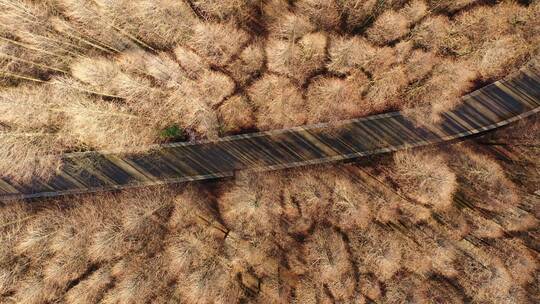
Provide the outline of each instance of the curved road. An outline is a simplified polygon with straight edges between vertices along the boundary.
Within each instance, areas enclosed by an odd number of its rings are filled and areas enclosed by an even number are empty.
[[[0,179],[0,200],[21,199],[93,192],[232,176],[239,170],[273,170],[350,159],[375,154],[438,143],[465,137],[497,128],[540,111],[540,67],[529,67],[463,97],[463,102],[456,108],[443,114],[440,124],[433,126],[418,126],[397,112],[344,121],[334,125],[321,124],[282,130],[227,137],[214,141],[162,145],[146,153],[129,155],[110,153],[89,152],[68,154],[63,156],[63,168],[47,181],[36,179],[27,184],[19,184],[12,180]]]

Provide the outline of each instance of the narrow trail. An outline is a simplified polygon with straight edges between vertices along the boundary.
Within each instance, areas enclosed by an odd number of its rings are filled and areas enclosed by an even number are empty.
[[[31,183],[22,184],[6,179],[0,179],[0,201],[86,193],[234,176],[236,171],[266,171],[339,161],[370,155],[435,144],[458,139],[495,129],[534,114],[540,111],[540,66],[523,69],[503,79],[464,96],[461,105],[443,114],[440,122],[434,125],[417,125],[399,112],[377,115],[330,124],[320,124],[273,131],[226,137],[213,141],[170,144],[142,149],[132,154],[89,152],[66,154],[63,158],[63,167],[49,180],[34,179]]]

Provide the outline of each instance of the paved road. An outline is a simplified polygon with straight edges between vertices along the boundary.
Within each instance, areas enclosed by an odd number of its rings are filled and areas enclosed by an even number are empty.
[[[21,199],[93,192],[232,176],[239,170],[273,170],[342,160],[443,142],[468,136],[497,128],[540,111],[540,67],[531,67],[509,76],[505,79],[487,86],[464,97],[461,105],[443,115],[440,124],[433,126],[417,126],[398,112],[345,121],[332,125],[322,124],[282,130],[227,137],[212,142],[183,143],[164,145],[145,153],[129,155],[90,152],[68,154],[64,156],[62,169],[48,181],[37,179],[27,184],[21,184],[5,179],[0,179],[0,200]]]

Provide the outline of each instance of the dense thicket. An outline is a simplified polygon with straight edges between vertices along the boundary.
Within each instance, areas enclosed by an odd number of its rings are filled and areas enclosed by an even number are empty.
[[[333,303],[401,303],[405,301],[421,303],[536,303],[539,298],[539,259],[537,245],[540,201],[538,195],[540,149],[521,146],[537,139],[527,135],[506,139],[507,133],[537,127],[537,120],[529,120],[516,130],[508,130],[445,150],[432,149],[379,158],[374,166],[346,165],[293,170],[285,172],[243,175],[234,180],[214,184],[182,186],[63,198],[33,203],[11,203],[0,207],[0,303],[14,303]],[[492,145],[505,138],[510,146]]]
[[[540,208],[540,121],[533,117],[472,142],[447,148],[406,151],[373,159],[370,165],[349,164],[260,174],[246,174],[225,182],[170,187],[0,204],[0,303],[540,303],[540,284],[538,247]],[[225,0],[0,0],[0,176],[24,180],[36,175],[47,176],[58,166],[61,152],[94,149],[128,149],[132,147],[180,139],[215,138],[229,134],[351,118],[401,108],[418,120],[436,121],[438,113],[456,105],[462,95],[480,85],[499,79],[536,57],[540,40],[540,1],[426,0]]]
[[[459,103],[459,98],[479,84],[493,81],[515,70],[536,55],[539,42],[540,3],[536,0],[527,5],[513,1],[335,0],[280,0],[246,1],[182,0],[178,1],[2,0],[0,6],[0,136],[0,166],[2,174],[22,179],[28,177],[19,172],[47,175],[58,165],[56,155],[63,151],[94,149],[122,149],[174,139],[214,138],[233,133],[280,128],[361,116],[396,109],[412,109],[406,112],[423,120],[437,120],[437,114]]]

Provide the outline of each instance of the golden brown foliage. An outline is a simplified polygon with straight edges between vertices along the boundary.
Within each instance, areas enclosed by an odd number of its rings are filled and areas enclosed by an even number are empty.
[[[388,10],[378,17],[371,28],[367,32],[368,38],[373,42],[382,45],[389,43],[405,35],[408,31],[408,21],[406,16],[397,12],[390,10]]]
[[[219,108],[218,113],[218,117],[225,132],[237,132],[241,130],[246,129],[252,128],[255,124],[255,120],[253,111],[252,106],[248,101],[247,97],[240,95],[235,95],[224,101],[224,102]]]
[[[339,36],[337,37],[332,37],[329,47],[329,62],[327,66],[330,71],[341,74],[346,74],[351,72],[358,68],[362,68],[367,69],[370,64],[376,55],[376,49],[368,42],[364,39],[357,37],[348,38]]]
[[[307,93],[308,123],[314,123],[324,121],[337,121],[349,118],[357,117],[368,111],[367,101],[363,100],[363,94],[368,81],[366,77],[362,72],[355,75],[351,75],[345,79],[333,78],[323,78],[317,79],[311,83]],[[327,103],[336,103],[336,108],[328,108]]]
[[[326,30],[337,29],[340,25],[340,14],[339,10],[338,5],[335,0],[300,0],[295,3],[295,5],[298,9],[298,12],[302,15],[308,16],[316,26],[318,26]]]
[[[127,32],[132,37],[137,37],[138,43],[143,42],[151,46],[161,48],[173,46],[179,42],[185,42],[191,37],[198,24],[198,20],[193,12],[187,3],[183,1],[178,1],[160,0],[156,1],[146,0],[140,0],[135,3],[122,0],[118,1],[97,0],[93,1],[102,12],[102,17],[110,20],[114,20],[114,26],[120,28],[122,32]]]
[[[430,77],[408,92],[407,97],[410,107],[405,113],[410,113],[411,117],[419,122],[427,120],[436,121],[440,118],[439,114],[454,107],[459,104],[461,97],[472,88],[474,79],[476,79],[477,74],[471,67],[470,63],[466,62],[455,62],[445,61],[433,66]],[[415,108],[411,111],[410,112],[410,108]]]
[[[150,189],[0,205],[0,302],[11,303],[318,303],[392,303],[409,302],[538,303],[538,255],[535,248],[540,212],[537,197],[539,149],[522,147],[509,161],[495,159],[508,154],[492,153],[488,145],[459,147],[450,150],[402,152],[368,167],[353,165],[292,170],[278,173],[249,173],[218,185]],[[161,141],[160,131],[174,125],[186,131],[188,139],[210,138],[257,129],[266,130],[356,117],[394,109],[408,109],[421,122],[455,106],[476,80],[492,81],[512,72],[535,56],[540,38],[540,2],[431,0],[393,1],[319,0],[215,1],[0,0],[0,176],[26,181],[35,176],[47,177],[59,165],[58,158],[63,151],[87,149],[126,149]],[[511,143],[513,147],[538,144],[539,122],[534,120],[503,130],[490,140]]]
[[[519,187],[503,176],[497,164],[464,147],[450,153],[430,151],[437,154],[403,152],[395,156],[393,161],[381,161],[375,168],[350,165],[304,169],[278,173],[246,174],[207,190],[202,187],[161,188],[61,199],[31,205],[15,203],[0,207],[0,298],[32,303],[63,299],[70,303],[132,303],[142,299],[165,303],[183,300],[189,303],[269,302],[284,303],[308,303],[317,297],[355,303],[367,300],[391,302],[407,297],[423,301],[438,299],[459,303],[463,296],[476,302],[494,298],[499,302],[510,300],[525,302],[539,267],[534,251],[529,248],[537,221],[520,230],[520,237],[505,235],[508,219],[520,211],[513,203],[512,193],[502,193],[501,189]]]
[[[272,40],[268,41],[266,52],[268,57],[268,66],[269,70],[292,78],[303,84],[315,71],[322,68],[326,56],[325,51],[327,40],[326,36],[322,33],[310,33],[302,37],[297,41],[277,40]]]
[[[29,153],[17,162],[30,164],[48,149],[54,154],[69,150],[106,149],[129,149],[138,146],[172,140],[160,134],[172,126],[180,127],[187,140],[216,137],[259,129],[263,130],[356,117],[397,109],[405,109],[420,120],[437,121],[439,113],[458,104],[462,95],[470,90],[474,80],[492,81],[514,71],[537,54],[539,5],[535,3],[526,6],[511,0],[490,4],[480,1],[387,1],[311,0],[293,1],[275,0],[262,2],[198,0],[191,1],[149,0],[122,1],[58,0],[51,1],[1,0],[0,5],[0,93],[38,95],[39,91],[50,92],[51,97],[36,98],[25,106],[14,106],[12,101],[2,101],[1,132],[37,134],[30,140],[20,136],[10,136],[9,150],[27,146]],[[45,161],[34,172],[50,173]],[[64,102],[69,94],[77,97]]]
[[[303,108],[304,101],[301,93],[293,83],[285,77],[273,75],[266,75],[253,84],[248,90],[249,95],[256,109],[255,113],[258,127],[262,129],[272,129],[289,127],[305,123],[305,112]]]
[[[402,190],[415,200],[424,205],[430,205],[437,210],[443,210],[451,206],[457,186],[457,182],[455,174],[446,166],[441,165],[445,162],[443,156],[432,156],[419,152],[406,151],[394,154],[395,169],[392,173],[395,177]]]
[[[223,66],[227,64],[233,55],[237,53],[240,49],[248,40],[248,36],[243,30],[236,28],[235,24],[227,23],[199,23],[194,28],[194,33],[189,44],[193,49],[210,63],[219,66]]]

